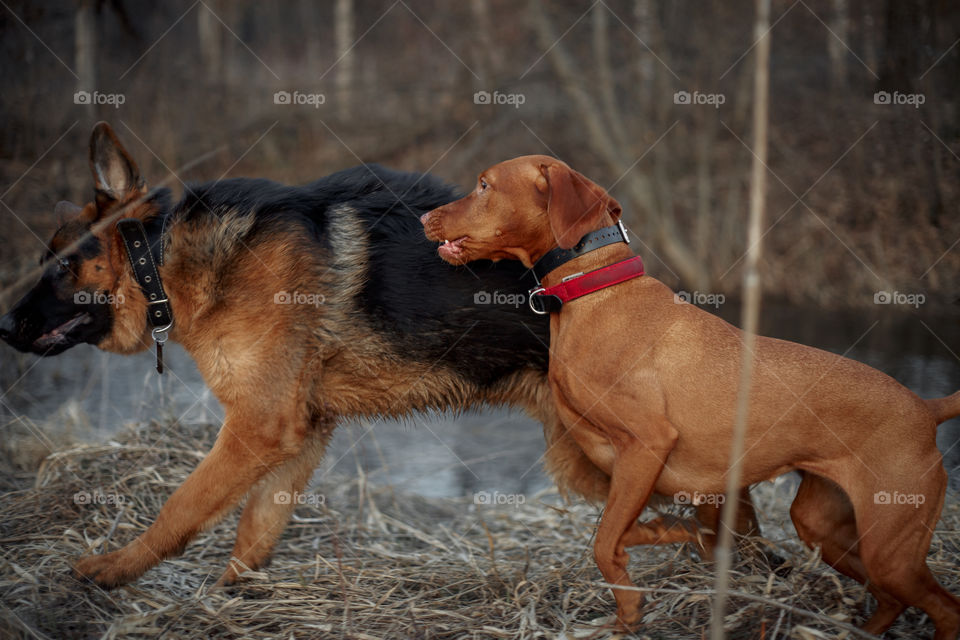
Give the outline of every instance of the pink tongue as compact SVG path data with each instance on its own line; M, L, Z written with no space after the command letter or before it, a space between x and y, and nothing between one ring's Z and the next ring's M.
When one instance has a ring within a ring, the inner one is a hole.
M462 244L465 238L458 238L457 240L441 243L437 251L442 255L449 257L457 257L463 250Z
M43 335L35 341L37 345L42 347L61 342L66 339L66 335L74 328L79 325L88 323L90 320L89 314L84 313L55 328L46 334Z
M452 257L457 255L463 251L459 244L452 243L441 244L438 250L440 254L445 256Z

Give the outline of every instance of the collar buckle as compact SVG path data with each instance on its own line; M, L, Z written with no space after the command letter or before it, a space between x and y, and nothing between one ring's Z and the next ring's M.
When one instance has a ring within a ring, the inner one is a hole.
M593 231L584 235L572 249L562 249L558 247L547 252L530 269L539 285L547 274L564 264L582 255L609 245L621 242L630 245L630 240L621 219L616 224Z
M165 343L168 339L168 333L173 325L172 321L164 327L159 327L151 329L151 336L155 342L161 344Z
M546 290L544 287L540 286L530 290L528 294L528 305L533 312L538 315L549 315L549 311L544 310L535 305L535 297Z

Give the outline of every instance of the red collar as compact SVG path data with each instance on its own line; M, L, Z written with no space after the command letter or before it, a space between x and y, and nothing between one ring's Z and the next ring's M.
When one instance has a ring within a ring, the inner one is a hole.
M566 277L558 284L547 288L539 287L530 291L529 305L534 312L542 315L560 311L563 304L569 301L640 276L645 274L641 256L635 256L623 261L585 273L581 273Z

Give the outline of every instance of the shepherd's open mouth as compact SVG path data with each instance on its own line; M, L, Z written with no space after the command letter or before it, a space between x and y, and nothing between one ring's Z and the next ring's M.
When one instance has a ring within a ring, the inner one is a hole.
M458 258L462 256L464 249L463 244L470 236L464 236L452 241L444 240L439 246L438 251L442 257L450 259L451 258Z
M48 332L42 335L34 341L34 346L40 348L48 348L65 342L68 336L76 327L91 322L92 318L89 313L83 312Z

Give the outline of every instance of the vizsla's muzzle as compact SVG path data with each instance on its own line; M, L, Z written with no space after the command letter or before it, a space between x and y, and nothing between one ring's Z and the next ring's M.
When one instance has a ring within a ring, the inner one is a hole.
M421 216L420 220L424 227L426 237L432 241L442 242L437 251L441 257L452 263L464 263L464 242L469 236L460 236L451 240L446 237L443 228L443 222L445 215L444 207L440 207Z

